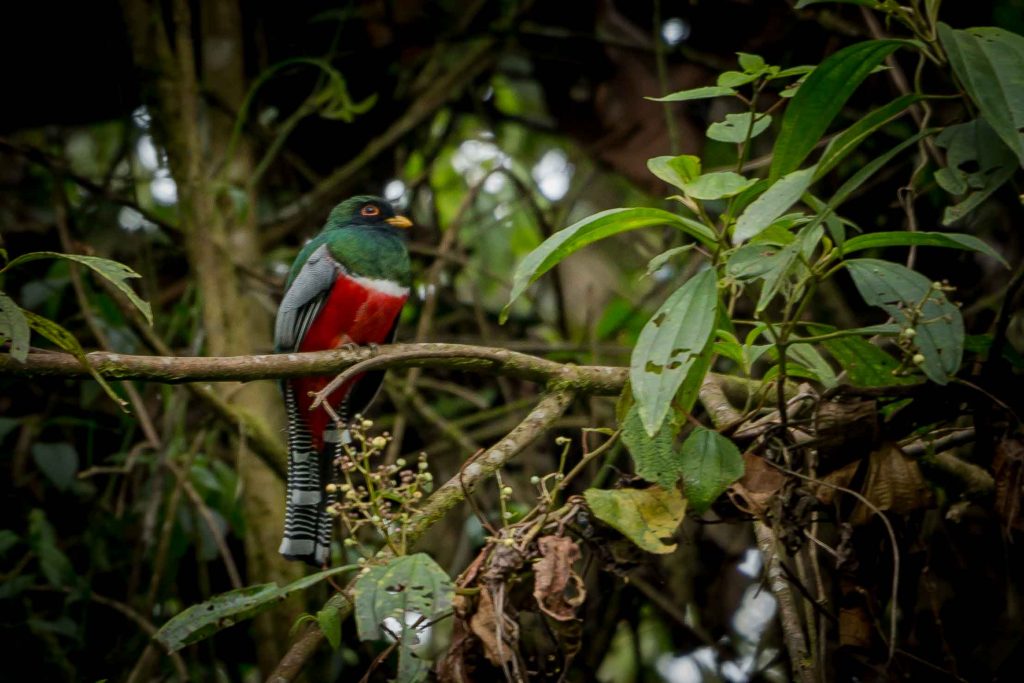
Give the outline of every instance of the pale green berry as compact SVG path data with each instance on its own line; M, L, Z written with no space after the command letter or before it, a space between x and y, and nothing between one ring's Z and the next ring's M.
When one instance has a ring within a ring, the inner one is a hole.
M913 356L912 360L915 365L920 365L924 363L926 359L923 354L918 353Z

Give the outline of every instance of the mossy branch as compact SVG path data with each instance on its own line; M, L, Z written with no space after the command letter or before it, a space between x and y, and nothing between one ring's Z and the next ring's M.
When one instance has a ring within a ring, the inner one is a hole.
M555 383L589 395L617 395L625 384L628 368L608 366L575 366L501 348L445 343L381 345L375 349L338 350L298 353L211 357L182 357L131 355L102 352L87 353L87 360L99 374L108 379L172 383L274 380L315 375L337 374L356 364L373 358L375 369L403 367L434 367L519 378L544 384ZM0 376L89 378L89 373L75 357L65 353L31 352L24 364L0 353Z

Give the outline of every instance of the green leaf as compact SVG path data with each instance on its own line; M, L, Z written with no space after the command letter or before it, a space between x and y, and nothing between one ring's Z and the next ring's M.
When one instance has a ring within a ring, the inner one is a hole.
M739 52L737 54L739 64L743 71L749 74L762 74L766 69L766 62L761 56L754 54Z
M662 268L668 261L693 249L695 245L691 244L687 244L667 250L657 255L650 260L647 265L645 275L650 276Z
M340 610L335 606L328 604L325 608L318 611L316 617L318 625L331 647L336 650L340 647L341 641L341 617Z
M0 557L4 556L10 548L14 547L18 543L20 539L18 535L9 529L2 529L0 532Z
M990 195L1012 177L1018 166L1017 159L1011 150L1003 143L984 119L977 119L966 123L946 127L935 139L936 145L947 150L947 168L936 170L935 181L950 194L965 196L959 204L945 209L942 223L949 225L959 220L976 208Z
M28 354L30 338L30 332L28 324L19 306L9 297L4 292L0 291L0 344L10 341L10 354L15 360L24 363Z
M918 132L907 139L894 146L878 157L860 167L850 178L846 180L828 201L824 207L817 211L815 218L810 224L812 228L818 226L832 215L837 207L847 199L858 188L872 176L880 170L886 167L893 158L909 147L915 144L921 139L933 133L934 129L926 129Z
M56 535L43 510L36 508L29 512L28 542L38 559L41 571L51 585L55 587L65 587L70 584L74 576L72 566L66 555L61 551L57 545Z
M77 452L71 444L64 442L58 443L35 443L31 450L35 463L44 474L59 490L64 491L68 489L74 481L79 468L79 457Z
M645 551L658 554L667 554L676 550L677 544L666 541L672 538L685 516L687 502L676 488L667 489L654 485L645 489L627 489L605 490L592 488L584 491L584 497L593 514L604 523L617 530Z
M744 465L742 456L737 448L730 440L714 431L699 426L685 440L682 447L684 494L695 512L701 514L734 482L744 475Z
M149 324L153 324L152 310L149 303L141 299L127 283L128 279L141 277L137 272L125 265L109 259L92 256L43 251L25 254L11 261L2 269L5 271L20 264L36 260L51 258L62 259L85 265L108 280L132 302L144 316Z
M454 597L454 585L445 571L428 555L419 553L395 558L382 565L372 566L354 582L353 590L356 625L361 640L379 640L385 636L381 626L385 620L394 619L400 632L399 680L421 680L426 674L426 666L412 650L417 643L417 631L449 611ZM422 623L417 626L407 621L410 615L422 616Z
M729 143L741 143L748 139L753 139L766 130L771 125L772 117L768 114L753 114L749 112L737 114L727 114L724 121L712 123L707 130L706 135L709 139Z
M682 473L679 458L674 449L676 429L667 421L654 437L650 437L645 430L635 403L622 423L622 439L632 457L637 475L650 482L659 484L666 488L671 488L676 484Z
M686 195L694 199L705 200L711 200L725 198L737 195L757 183L758 179L748 179L734 172L728 171L724 172L715 172L701 175L691 181L684 183L681 188Z
M31 328L36 332L49 340L63 350L75 356L110 398L120 407L124 410L127 403L117 395L109 384L95 369L89 362L84 350L74 336L68 331L57 323L26 309L21 310Z
M501 318L502 323L507 317L509 307L531 284L565 258L581 248L605 237L644 227L666 225L680 229L706 245L713 246L717 240L710 229L696 221L660 209L646 208L628 208L607 210L586 218L554 234L524 258L515 271L509 302L502 311Z
M938 34L955 72L984 118L1003 142L1016 156L1020 164L1024 167L1024 77L1024 37L996 27L980 27L956 31L944 23L938 23Z
M672 400L691 367L709 343L714 331L718 308L717 283L715 269L708 269L695 276L675 291L658 310L641 331L631 358L630 380L641 418L647 433L653 437L658 431L670 408Z
M919 95L909 94L900 97L871 112L837 135L828 143L816 167L815 176L815 181L821 178L831 170L874 132L898 116L909 107L922 99Z
M733 234L733 243L741 243L753 237L766 228L787 211L804 193L813 181L814 167L792 172L771 185L768 189L750 204L746 208L737 220Z
M854 4L876 9L882 9L882 3L878 0L798 0L795 9L801 9L811 5L827 3L846 4Z
M425 617L425 622L438 618L450 609L454 593L454 585L446 572L425 552L391 559L385 564L372 566L353 583L353 591L356 625L361 640L378 640L385 637L380 625L389 617L397 620L406 629L411 627L405 624L406 612L413 612Z
M899 232L890 232L871 233L857 236L845 242L841 249L843 255L866 249L895 246L932 246L973 251L984 254L998 261L1005 266L1010 266L1001 255L980 239L971 235L959 233L897 231Z
M726 263L726 274L738 282L744 282L756 279L764 276L780 265L777 256L783 250L774 245L749 243L741 246L731 253Z
M698 177L701 172L701 162L698 157L691 155L681 155L677 156L660 156L649 159L647 163L648 168L652 174L667 183L681 189L688 183Z
M661 97L644 97L648 100L658 102L675 102L695 100L737 94L733 88L717 86L709 86L681 91Z
M734 88L753 82L759 78L761 74L750 74L737 71L726 71L719 74L716 82L719 87Z
M316 573L302 578L281 589L275 582L249 586L219 594L208 600L189 607L176 615L163 625L154 637L170 652L174 652L188 645L202 640L241 621L251 618L269 609L293 592L310 586L330 576L354 569L354 565L345 565Z
M838 386L838 380L832 368L812 344L792 343L787 350L789 356L794 360L813 373L816 379L827 389L832 389Z
M899 367L898 361L891 355L859 336L845 336L819 342L845 371L847 378L852 385L859 387L871 387L888 386L915 383L915 378L907 376L900 376L893 374ZM822 335L834 332L838 329L829 325L813 324L806 327L812 335Z
M803 277L806 273L807 267L804 263L810 261L814 250L821 241L824 231L820 226L807 225L802 228L798 234L796 240L782 249L772 260L772 269L765 275L761 293L755 311L759 313L766 309L770 303L778 293L790 280L791 276Z
M796 170L808 156L851 95L873 69L898 47L907 42L896 40L879 40L858 43L841 49L826 59L809 74L787 107L774 148L769 180L774 181Z
M944 293L932 287L932 282L922 275L896 263L872 259L853 259L845 263L865 303L885 309L903 327L916 328L914 343L925 359L921 366L928 378L939 384L946 384L959 368L963 352L964 332L963 320L959 309L948 301Z

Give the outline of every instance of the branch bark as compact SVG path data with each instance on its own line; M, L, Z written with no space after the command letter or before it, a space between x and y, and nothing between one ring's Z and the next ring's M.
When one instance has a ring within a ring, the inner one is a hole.
M464 500L465 494L493 474L511 459L538 439L567 409L577 394L573 389L557 388L545 395L519 425L489 449L468 461L458 473L440 487L427 499L422 508L410 521L406 537L412 544L449 511ZM288 683L297 677L324 638L323 632L317 625L309 625L293 645L268 679L269 683ZM337 593L327 601L324 609L333 608L339 610L341 620L350 615L354 605L345 593ZM376 555L377 560L390 558L391 552L385 548Z
M500 348L457 344L422 343L388 345L370 349L320 351L316 352L238 356L182 357L133 355L99 352L87 353L88 362L104 377L114 380L136 380L163 383L214 382L243 382L336 374L373 357L375 368L432 367L499 375L543 383L555 382L589 395L617 395L625 385L629 369L615 366L575 366ZM54 352L32 352L23 364L5 354L0 354L0 376L89 378L89 372L70 354Z

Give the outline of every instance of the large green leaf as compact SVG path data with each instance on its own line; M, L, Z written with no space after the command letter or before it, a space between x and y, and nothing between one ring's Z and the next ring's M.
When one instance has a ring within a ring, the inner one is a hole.
M642 549L651 553L664 554L673 552L678 545L670 541L685 517L687 502L676 488L665 488L655 485L645 489L623 489L607 490L591 488L584 491L585 500L595 516L621 533Z
M706 86L677 92L661 97L644 97L648 100L658 102L676 102L710 98L720 96L735 95L736 91L732 87L714 86Z
M707 510L714 501L734 482L744 475L744 465L742 455L738 449L730 440L714 431L699 426L684 441L681 453L685 496L690 505L699 514Z
M382 565L372 566L354 582L353 591L356 625L361 640L379 640L385 636L381 625L387 620L395 620L388 628L400 631L399 678L402 682L423 680L427 672L427 665L415 655L413 649L417 642L416 632L451 609L455 586L446 572L429 555L418 553L393 559ZM423 619L421 624L410 623L410 617Z
M899 264L875 259L853 259L845 263L865 303L885 309L902 327L916 329L914 343L924 358L921 368L930 379L940 384L946 384L959 368L963 352L964 334L963 320L959 309L951 303L940 289L935 289L928 278Z
M769 186L767 190L751 203L746 208L737 220L733 234L733 243L741 243L755 236L770 225L787 211L804 193L813 181L814 167L792 172Z
M74 481L79 468L79 454L71 443L63 442L51 443L37 442L31 448L33 459L38 467L44 474L60 491L68 490Z
M141 299L127 283L128 279L141 277L137 272L125 265L109 259L99 257L55 252L42 251L25 254L9 262L2 270L5 271L20 264L36 260L53 258L66 260L78 263L86 266L109 281L131 301L143 314L151 326L153 322L152 311L149 303Z
M677 483L682 473L680 459L674 448L674 443L676 430L667 420L654 437L648 435L640 418L636 403L627 414L622 424L622 439L633 459L636 474L646 480L670 488Z
M510 305L525 291L528 286L566 257L583 247L606 237L635 229L660 225L666 225L677 228L709 246L714 245L716 240L714 233L710 229L696 221L660 209L648 208L627 208L603 211L580 221L554 234L524 258L515 271L509 302L502 311L501 320L506 320Z
M1024 166L1024 67L1024 37L999 28L985 27L956 30L941 22L938 27L938 34L955 72L984 118L1002 140L1015 154L1020 164Z
M8 296L0 290L0 344L10 341L10 355L20 362L25 362L28 353L30 340L30 331L28 323L20 307Z
M909 94L897 98L857 120L854 124L834 137L828 144L822 154L815 171L815 180L820 179L854 150L870 135L884 125L898 116L910 106L922 99L919 95Z
M1011 178L1018 167L1017 157L1002 141L983 118L968 122L947 127L935 139L936 145L946 149L947 168L939 169L935 174L935 180L943 189L952 194L965 197L960 203L945 209L942 223L947 226L964 217L983 202L988 196Z
M652 437L657 433L669 410L673 399L690 369L709 343L714 332L718 309L717 279L714 269L708 269L695 276L675 291L648 322L641 332L631 358L630 379L640 416L647 433Z
M310 586L328 577L353 569L352 564L322 571L302 578L282 588L275 583L258 584L222 593L204 602L192 606L177 614L161 627L154 637L170 652L175 652L190 644L197 642L239 622L253 617L269 609L293 592Z
M859 336L843 336L819 342L845 371L847 378L852 385L859 387L868 387L887 386L913 383L917 381L912 377L895 375L894 371L898 369L899 363L893 356ZM828 325L814 324L807 327L808 331L815 335L824 335L837 331L837 328Z
M897 40L878 40L858 43L839 50L821 63L805 80L787 107L774 148L769 178L774 181L796 170L808 156L851 95L872 70L899 46L907 43Z
M841 249L843 255L866 249L895 246L930 246L959 249L978 252L997 260L1004 265L1009 266L1003 257L982 240L971 235L959 233L921 232L897 231L899 232L887 232L871 233L857 236L845 242Z

